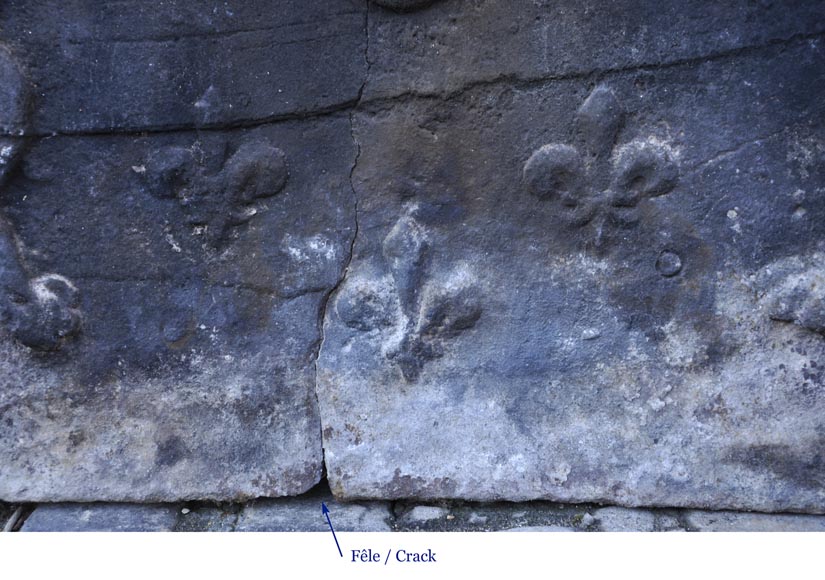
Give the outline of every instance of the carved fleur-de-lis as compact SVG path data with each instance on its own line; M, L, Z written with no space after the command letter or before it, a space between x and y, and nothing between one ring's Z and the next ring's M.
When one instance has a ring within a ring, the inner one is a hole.
M10 221L0 214L0 323L18 342L35 351L48 352L60 350L66 342L81 332L80 292L68 278L54 273L35 275L21 257L21 244ZM0 109L2 116L0 143L0 187L3 187L19 164L26 142L24 135L28 130L31 99L27 79L7 48L0 43L0 84L4 88L0 97Z
M187 221L191 226L203 229L208 240L215 246L221 246L233 229L247 222L258 213L257 201L277 194L283 190L289 176L284 153L266 141L251 141L240 146L217 173L209 174L200 162L194 150L182 147L170 147L157 152L148 159L145 175L149 189L156 197L177 199L187 216Z
M406 381L415 382L427 362L443 356L445 340L459 335L475 325L482 313L480 297L473 277L465 267L458 267L435 280L429 276L430 255L430 241L426 230L415 218L416 207L400 218L384 239L382 251L392 281L386 284L379 280L355 281L349 283L335 305L338 314L347 325L358 330L365 331L387 328L393 329L392 337L387 337L384 350L385 357L397 365Z
M600 86L595 88L579 109L575 117L572 144L553 143L542 146L531 155L523 168L523 180L528 190L539 199L559 203L562 217L570 227L592 227L595 246L601 245L611 228L627 228L635 226L639 220L639 203L644 199L668 194L678 182L678 167L667 146L651 141L636 141L617 147L616 140L624 120L624 112L613 91L606 87Z

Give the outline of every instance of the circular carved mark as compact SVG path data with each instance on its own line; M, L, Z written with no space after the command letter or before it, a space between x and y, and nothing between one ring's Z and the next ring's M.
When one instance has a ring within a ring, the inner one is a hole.
M671 251L665 250L659 256L656 262L656 270L664 277L672 277L678 274L682 268L682 261L680 257L677 253Z

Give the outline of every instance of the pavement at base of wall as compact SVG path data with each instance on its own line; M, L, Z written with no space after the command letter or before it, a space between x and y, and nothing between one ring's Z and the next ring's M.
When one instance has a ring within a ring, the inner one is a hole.
M825 531L825 516L794 514L778 514L657 508L653 509L616 507L591 504L564 504L542 501L507 503L381 501L341 502L334 499L328 488L322 484L305 495L290 498L262 499L242 504L222 504L199 502L172 504L88 503L31 504L19 505L0 503L0 519L6 531L36 532L41 531L135 531L294 532L328 531L328 525L321 509L322 501L327 505L338 531L362 531L377 532L442 531L655 532L707 531L743 532L748 531Z

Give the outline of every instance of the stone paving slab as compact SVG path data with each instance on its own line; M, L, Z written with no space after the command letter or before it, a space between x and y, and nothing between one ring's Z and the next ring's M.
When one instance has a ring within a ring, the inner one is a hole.
M636 509L613 506L569 505L546 502L506 503L441 502L436 504L418 504L406 502L338 502L328 491L315 490L300 497L256 501L245 504L221 504L199 503L146 505L136 504L45 504L37 506L25 520L21 531L165 531L200 532L328 532L328 526L321 510L321 501L326 502L337 532L483 532L498 531L545 532L825 532L825 516L665 509Z
M156 532L173 531L179 510L175 505L107 504L45 504L37 507L28 518L22 527L22 532Z
M332 499L331 495L320 494L309 497L273 500L259 500L246 505L239 516L235 530L243 532L290 532L295 531L328 532L329 528L326 519L322 516L321 502L325 501L333 520L336 531L387 532L392 531L391 523L392 519L391 507L388 502L367 502L343 503Z
M762 514L748 513L687 511L684 515L684 520L691 531L710 532L825 532L825 517L787 514Z

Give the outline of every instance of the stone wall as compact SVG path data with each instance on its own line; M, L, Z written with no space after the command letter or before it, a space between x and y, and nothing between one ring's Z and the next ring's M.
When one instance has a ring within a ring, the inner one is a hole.
M548 501L642 507L825 513L825 102L824 2L620 2L548 0L267 0L218 3L179 0L151 6L135 0L96 6L78 0L10 1L0 7L0 499L7 502L120 502L241 501L303 494L325 477L336 499L400 501Z

